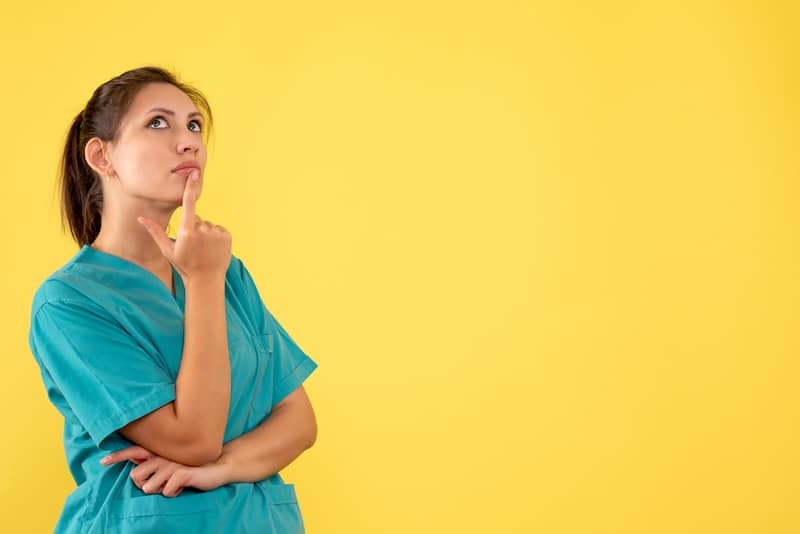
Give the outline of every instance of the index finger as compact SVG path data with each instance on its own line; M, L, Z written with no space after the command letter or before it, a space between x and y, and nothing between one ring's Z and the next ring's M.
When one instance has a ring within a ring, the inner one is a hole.
M190 174L186 182L183 197L183 201L182 206L183 208L181 225L188 227L194 224L195 220L195 211L197 187L198 181L193 180L193 178L199 178L199 172L196 168Z
M134 461L137 459L147 459L153 456L151 452L138 445L134 445L123 449L115 451L109 454L101 460L102 464L107 466L127 459Z

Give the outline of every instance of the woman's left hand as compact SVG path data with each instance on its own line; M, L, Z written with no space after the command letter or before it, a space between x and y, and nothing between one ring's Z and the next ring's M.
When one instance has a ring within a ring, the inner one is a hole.
M226 483L226 467L220 459L201 466L189 466L168 460L138 445L133 446L113 452L101 461L102 464L108 466L121 461L130 460L138 465L129 473L135 484L146 493L155 493L159 492L168 497L175 497L181 492L183 488L189 486L202 490L212 490Z

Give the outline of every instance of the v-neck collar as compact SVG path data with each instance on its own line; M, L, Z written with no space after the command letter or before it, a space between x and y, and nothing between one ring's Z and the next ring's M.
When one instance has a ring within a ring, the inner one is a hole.
M174 295L158 276L141 266L127 259L93 248L88 244L84 244L79 253L79 257L85 258L96 264L136 271L153 280L161 289L164 292L181 307L185 297L185 290L182 278L174 267L170 262L173 286L175 293Z

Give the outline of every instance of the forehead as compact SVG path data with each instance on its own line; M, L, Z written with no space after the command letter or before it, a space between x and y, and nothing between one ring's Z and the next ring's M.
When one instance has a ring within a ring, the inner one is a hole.
M179 116L186 116L187 114L198 110L189 96L179 89L171 84L165 83L150 83L139 90L131 104L130 110L131 114L143 114L154 107L163 107L177 112Z

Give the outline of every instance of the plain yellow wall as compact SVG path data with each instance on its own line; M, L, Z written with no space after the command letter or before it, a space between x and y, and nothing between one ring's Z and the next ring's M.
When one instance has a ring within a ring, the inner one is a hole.
M55 176L67 126L100 83L130 68L151 64L169 67L208 95L217 122L198 214L231 229L234 252L249 265L266 303L320 367L305 384L318 416L319 440L282 474L296 484L309 534L426 533L799 533L799 394L798 172L800 11L796 2L512 2L416 1L395 2L35 2L7 7L0 22L4 257L3 266L0 504L3 532L50 532L72 483L63 454L61 417L49 403L27 342L31 296L38 284L77 250L60 231Z

